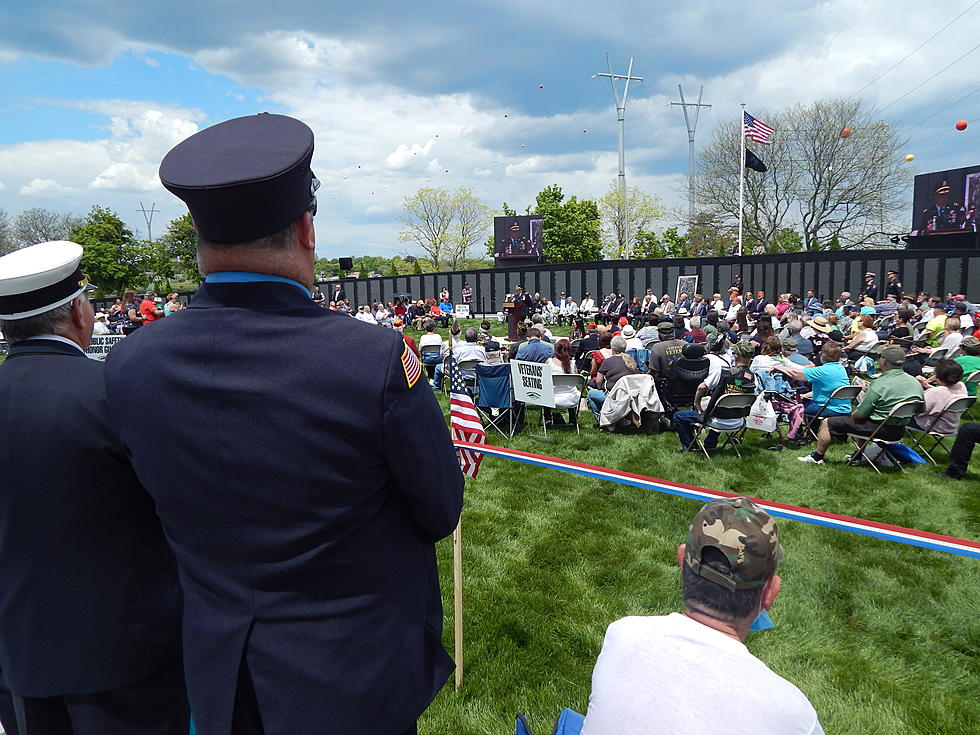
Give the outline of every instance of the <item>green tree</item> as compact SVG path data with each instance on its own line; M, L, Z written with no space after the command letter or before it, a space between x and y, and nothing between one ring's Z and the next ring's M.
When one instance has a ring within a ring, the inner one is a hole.
M102 294L119 294L127 288L139 288L147 285L154 262L153 249L139 242L118 216L112 210L96 205L70 233L70 239L84 247L81 268L89 276Z
M534 214L542 217L542 244L544 257L550 262L572 262L596 260L601 256L600 215L596 203L590 200L579 200L574 196L564 202L564 195L560 186L551 184L537 195Z
M653 230L642 230L637 233L631 256L638 259L673 258L684 257L686 253L686 239L679 234L676 227L670 227L665 230L662 236L658 236Z
M801 252L804 248L804 244L803 237L795 230L791 228L783 228L773 237L768 252Z
M608 192L598 200L598 207L601 214L605 253L611 259L621 259L627 257L627 251L633 257L640 257L633 253L632 245L639 232L647 229L652 222L663 217L667 211L658 197L647 194L637 187L627 187L625 199L618 183L615 179L611 184Z
M160 260L169 259L171 276L178 275L184 280L197 283L204 279L198 269L197 258L197 250L198 238L190 213L188 212L170 221L160 239L159 244L162 251L159 255ZM161 262L159 266L162 271L167 269Z
M423 250L432 262L434 269L438 271L441 265L447 264L453 269L468 256L470 249L482 241L488 227L490 210L468 189L461 187L452 192L439 188L425 187L403 200L404 213L401 218L404 227L399 234L399 239L403 242L413 243Z

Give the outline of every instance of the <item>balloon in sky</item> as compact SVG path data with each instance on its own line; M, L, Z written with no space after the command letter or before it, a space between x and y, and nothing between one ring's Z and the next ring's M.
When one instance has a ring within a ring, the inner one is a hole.
M840 133L840 137L843 138L847 138L851 134L851 130L849 127L845 127L841 129Z
M504 114L503 117L506 118L509 116L506 114Z
M539 84L539 89L543 89L544 87L544 85L543 84Z
M914 155L910 153L905 156L905 160L910 163L915 157Z
M524 148L526 147L525 144L521 144L521 147Z
M955 123L955 128L960 131L962 131L966 129L968 125L967 121L963 120L960 120Z

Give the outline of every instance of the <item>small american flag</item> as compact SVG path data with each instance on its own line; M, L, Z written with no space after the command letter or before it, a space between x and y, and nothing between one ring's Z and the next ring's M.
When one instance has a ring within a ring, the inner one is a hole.
M765 145L770 145L769 138L774 131L773 128L758 120L748 113L743 111L743 132L744 136L758 143Z
M462 373L455 364L455 359L449 359L450 406L451 412L450 429L453 440L482 444L486 444L486 434L472 399L466 388ZM476 477L483 454L473 450L456 448L461 470L468 477Z

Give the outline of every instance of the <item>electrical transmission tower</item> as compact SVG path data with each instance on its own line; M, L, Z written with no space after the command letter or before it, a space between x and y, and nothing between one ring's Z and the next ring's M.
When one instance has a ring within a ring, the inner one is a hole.
M151 203L151 207L148 211L140 200L140 207L139 211L143 214L147 227L147 241L152 242L151 226L153 215L160 211L155 209L155 203Z
M670 106L682 106L689 139L689 218L692 225L695 217L695 179L694 148L696 130L701 108L710 108L711 104L702 104L703 86L699 87L698 101L694 103L689 103L685 101L681 84L678 84L680 102L671 102ZM689 107L694 108L693 117L687 112Z
M632 70L634 57L630 57L627 73L623 75L613 73L608 51L605 55L607 63L608 73L595 73L592 78L601 77L608 78L610 82L614 103L616 107L618 124L619 164L619 184L621 193L620 216L623 228L625 252L625 256L628 260L630 254L629 237L627 217L627 197L625 177L625 117L626 105L631 81L643 82L643 77L632 77ZM616 87L616 80L626 80L621 99Z

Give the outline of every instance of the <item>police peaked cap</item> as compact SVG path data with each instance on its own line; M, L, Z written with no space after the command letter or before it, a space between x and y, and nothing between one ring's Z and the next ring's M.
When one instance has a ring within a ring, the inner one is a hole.
M24 319L41 314L68 303L84 292L94 290L80 270L83 248L76 243L68 241L51 241L23 248L0 258L0 319L9 320Z
M200 131L174 147L163 159L159 172L162 184L187 204L199 235L207 241L226 244L252 241L280 231L298 219L314 202L314 177L310 167L314 146L313 131L304 123L288 116L263 113L225 121Z

